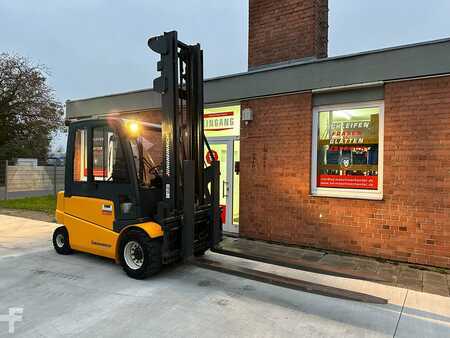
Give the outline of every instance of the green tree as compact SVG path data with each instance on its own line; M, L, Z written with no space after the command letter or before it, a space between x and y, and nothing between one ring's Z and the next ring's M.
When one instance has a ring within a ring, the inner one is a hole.
M0 57L0 159L11 159L21 157L31 157L46 160L52 135L63 126L63 105L57 101L52 90L47 83L47 74L44 67L34 65L24 57L2 53Z

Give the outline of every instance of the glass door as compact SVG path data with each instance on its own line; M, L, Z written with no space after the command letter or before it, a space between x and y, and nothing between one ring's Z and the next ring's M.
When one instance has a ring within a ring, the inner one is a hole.
M234 147L233 140L210 140L210 144L214 158L220 162L220 199L219 203L222 208L222 212L221 216L223 225L223 229L225 232L236 233L238 232L238 225L234 222L236 210L233 213L233 187L235 179L234 178ZM206 163L211 163L211 156L205 148Z

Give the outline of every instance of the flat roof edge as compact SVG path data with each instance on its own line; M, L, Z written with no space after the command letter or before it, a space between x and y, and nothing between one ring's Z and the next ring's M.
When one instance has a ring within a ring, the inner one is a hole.
M231 102L254 98L295 93L321 89L340 87L361 83L378 83L382 81L390 81L439 75L450 74L450 37L431 41L386 48L376 50L321 59L303 61L299 62L207 79L205 83L205 104L211 104ZM161 99L159 94L149 88L76 100L66 100L66 112L68 118L75 117L159 108Z
M122 92L113 93L96 96L89 97L76 99L68 99L67 98L66 103L78 102L87 101L95 99L107 98L117 96L147 92L153 92L153 88L141 88L143 89L139 89Z
M363 56L367 56L372 54L376 54L399 50L425 46L431 45L435 45L443 43L450 43L450 38L445 38L415 43L413 43L397 46L383 48L366 51L358 52L318 59L302 60L290 63L287 63L279 65L270 66L263 68L256 69L232 74L213 77L204 80L207 82L247 75L266 72L281 69L285 69L295 67L303 66L309 64L313 64L325 62L341 60Z

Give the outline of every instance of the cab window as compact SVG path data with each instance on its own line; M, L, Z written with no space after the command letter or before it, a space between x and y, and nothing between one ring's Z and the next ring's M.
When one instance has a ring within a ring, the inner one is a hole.
M129 177L125 158L123 154L123 150L121 146L119 137L116 132L106 127L93 128L92 148L93 152L93 180L97 182L129 183Z
M141 187L148 187L160 186L161 182L160 172L161 168L162 152L161 131L150 128L143 128L143 129L139 137L130 140L131 147L135 164L137 178Z
M87 175L88 177L87 169L87 129L77 129L75 133L74 151L73 166L73 182L87 182Z

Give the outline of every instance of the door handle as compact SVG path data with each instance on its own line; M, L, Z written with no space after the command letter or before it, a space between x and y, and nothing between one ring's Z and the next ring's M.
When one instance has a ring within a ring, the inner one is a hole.
M227 196L228 198L228 182L224 181L223 180L222 187L222 197L226 198Z
M112 213L112 205L108 205L104 204L103 206L102 204L102 212L108 213Z

